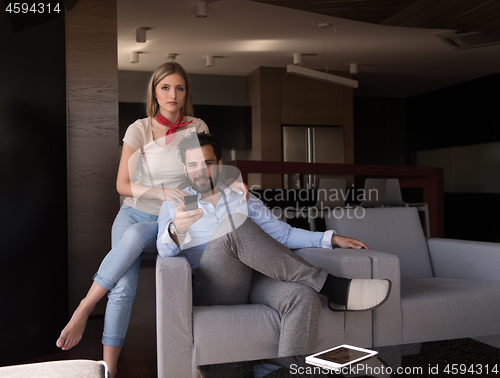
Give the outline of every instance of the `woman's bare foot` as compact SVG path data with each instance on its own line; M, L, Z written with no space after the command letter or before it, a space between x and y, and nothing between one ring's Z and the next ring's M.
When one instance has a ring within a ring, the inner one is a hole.
M73 314L69 322L66 326L62 331L56 343L57 347L61 348L63 350L68 350L72 348L78 344L82 337L83 333L84 333L88 318L93 310L95 305L89 308L85 308L83 300Z
M69 350L78 344L81 339L86 327L87 321L91 313L100 299L107 293L107 290L101 287L94 281L85 298L80 303L69 322L62 331L56 343L57 346L63 350Z

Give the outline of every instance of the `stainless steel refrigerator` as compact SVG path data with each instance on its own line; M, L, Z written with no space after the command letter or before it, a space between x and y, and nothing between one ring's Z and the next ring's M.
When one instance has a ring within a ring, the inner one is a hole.
M344 164L344 131L342 127L336 126L293 126L285 125L282 127L283 139L283 161L290 162L333 163ZM323 177L335 177L333 176L298 174L283 174L283 184L285 189L318 188L319 180Z

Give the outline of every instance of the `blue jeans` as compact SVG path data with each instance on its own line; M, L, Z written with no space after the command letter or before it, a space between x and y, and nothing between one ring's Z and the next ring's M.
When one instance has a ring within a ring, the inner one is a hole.
M157 253L156 242L158 227L156 215L143 212L124 204L115 218L112 229L112 248L104 258L94 278L95 282L103 288L108 290L108 301L105 313L104 329L102 340L103 345L122 347L128 327L132 308L136 293L142 252Z

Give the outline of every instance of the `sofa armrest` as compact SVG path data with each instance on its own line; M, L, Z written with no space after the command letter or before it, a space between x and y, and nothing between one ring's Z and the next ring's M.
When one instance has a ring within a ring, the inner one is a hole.
M372 315L369 319L373 325L373 331L372 346L401 344L402 340L401 327L402 323L401 312L401 289L400 264L397 256L382 252L371 250L342 249L338 248L333 249L307 248L294 251L299 255L315 266L326 268L333 275L350 278L366 278L389 279L392 285L390 297L384 305L372 311ZM359 326L366 313L349 313L350 317L346 319L346 328Z
M317 267L321 267L327 269L331 274L342 277L357 278L371 278L371 267L370 260L367 256L356 254L350 254L348 250L338 249L308 248L304 248L302 249L294 250L295 253L303 258L311 264Z
M192 328L192 282L191 267L184 255L173 257L157 257L156 266L157 345L158 378L173 377L186 377L191 376L191 353L193 341Z
M486 280L500 282L500 276L497 274L500 269L500 243L479 242L450 239L430 238L428 244L431 262L433 268L434 276L439 277L478 280Z
M402 344L402 324L401 301L401 274L399 258L395 255L373 250L339 250L350 255L362 255L371 260L371 276L365 277L357 277L353 276L353 278L389 279L392 285L390 297L382 306L372 311L373 339L373 347L388 345Z
M379 278L390 279L393 284L400 285L400 273L399 260L397 256L383 252L371 250L342 249L340 248L331 249L315 248L306 248L293 251L313 265L328 269L331 274L343 277L354 278Z

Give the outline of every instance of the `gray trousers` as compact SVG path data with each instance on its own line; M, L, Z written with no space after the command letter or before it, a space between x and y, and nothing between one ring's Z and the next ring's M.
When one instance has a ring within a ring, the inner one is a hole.
M277 310L281 317L281 328L279 344L279 356L286 356L311 353L316 343L318 328L318 321L321 305L317 292L322 288L327 276L327 269L314 267L263 231L258 225L242 214L233 214L221 223L209 242L201 258L200 265L193 273L193 297L194 305L229 305L250 303L267 305Z

